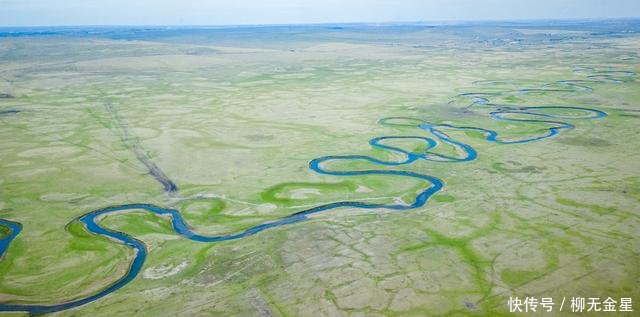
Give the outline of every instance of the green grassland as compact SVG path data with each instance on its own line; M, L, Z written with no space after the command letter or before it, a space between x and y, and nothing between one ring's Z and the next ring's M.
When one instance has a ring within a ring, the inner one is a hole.
M445 41L428 47L324 37L266 45L201 43L62 37L0 38L0 92L15 97L0 99L0 110L20 110L16 114L0 115L0 218L22 223L23 229L0 261L0 303L53 304L85 297L115 282L128 268L134 253L127 247L89 233L76 219L84 213L107 206L140 202L179 209L188 223L202 234L231 233L323 203L345 200L385 203L412 201L425 182L392 176L340 177L316 174L308 168L308 161L321 156L359 154L397 161L399 157L369 146L370 138L387 135L430 135L415 127L378 125L379 118L396 116L417 118L431 122L483 127L495 130L508 140L544 134L545 124L495 121L485 109L466 109L471 100L456 95L467 92L491 92L587 77L574 69L579 66L640 72L638 37L609 37L522 46L455 45ZM130 234L145 243L149 254L140 275L122 289L92 303L51 315L68 316L384 316L508 316L508 296L631 298L640 310L640 157L640 83L635 75L619 83L597 82L587 84L594 92L549 92L503 95L491 101L518 106L557 105L592 107L610 114L601 120L565 120L577 126L553 138L526 144L503 145L487 142L480 133L451 130L448 135L477 149L478 160L456 164L420 160L399 168L438 177L446 184L424 207L404 212L342 208L313 216L310 221L272 229L243 239L211 244L190 241L175 234L167 219L141 212L122 213L100 219L101 225ZM179 186L179 195L167 195L131 151L131 141L138 142L150 158ZM368 162L331 163L340 170L377 168ZM425 143L403 140L392 144L414 152L424 151ZM454 147L440 146L437 153L456 155ZM476 84L487 79L513 83ZM11 232L0 226L0 238ZM129 134L123 136L120 125L126 125ZM116 110L119 122L107 107Z

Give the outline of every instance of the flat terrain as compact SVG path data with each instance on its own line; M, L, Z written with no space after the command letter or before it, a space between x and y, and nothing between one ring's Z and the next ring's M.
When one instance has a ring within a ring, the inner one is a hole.
M364 25L181 29L0 30L0 220L0 289L0 315L25 315L35 307L77 302L105 291L104 297L51 313L60 316L461 316L508 316L508 297L553 297L557 304L572 297L633 298L635 312L640 311L640 117L640 21L563 25L368 26ZM296 222L222 241L193 241L194 236L225 237L284 219ZM126 204L154 205L162 211L155 213L136 205L96 216L93 230L84 214ZM337 202L357 202L296 218L289 215ZM183 219L191 232L175 230L175 220ZM136 260L141 260L138 273L131 273ZM324 158L316 171L309 163ZM142 245L137 252L123 241ZM12 304L25 308L5 313ZM180 216L158 213L175 209ZM563 314L574 315L566 303ZM99 235L98 228L113 230Z

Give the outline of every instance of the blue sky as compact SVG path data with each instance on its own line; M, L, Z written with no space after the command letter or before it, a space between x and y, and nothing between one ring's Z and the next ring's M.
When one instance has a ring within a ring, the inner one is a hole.
M241 24L270 24L348 22L430 21L553 19L640 17L640 0L541 0L529 1L507 0L326 0L235 0L229 1L211 0L23 0L0 0L0 26L51 25L218 25Z

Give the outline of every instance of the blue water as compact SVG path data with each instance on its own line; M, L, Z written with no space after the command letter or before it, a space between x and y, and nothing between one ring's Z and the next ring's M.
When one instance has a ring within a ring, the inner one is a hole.
M544 134L517 140L503 140L497 131L479 127L431 123L421 119L405 117L392 117L384 118L379 121L381 125L410 127L426 132L435 137L415 136L385 136L372 139L369 143L372 147L403 155L403 160L389 161L363 155L324 156L310 161L309 168L316 173L341 177L375 175L413 178L426 183L424 189L417 194L414 201L408 204L375 204L353 201L342 201L325 204L300 211L274 221L263 223L234 234L208 236L199 234L186 223L178 210L165 208L144 203L113 206L89 212L78 218L88 231L96 235L103 236L134 249L135 255L126 274L113 284L93 295L80 299L53 305L11 304L0 304L0 311L22 311L36 314L60 311L80 306L99 299L125 286L139 274L147 256L147 251L144 244L128 234L111 230L98 224L100 218L116 212L135 210L143 210L161 216L169 216L174 233L190 240L209 243L240 239L251 236L268 229L296 223L307 220L309 215L340 208L381 209L396 211L406 211L424 206L428 199L440 190L444 185L443 181L435 177L410 171L382 169L354 170L333 170L328 167L334 162L345 161L362 161L385 167L396 167L410 164L418 160L454 163L471 161L477 158L478 154L472 146L453 139L445 133L450 130L475 131L482 133L486 141L498 144L521 144L545 139L555 136L563 130L574 128L573 124L559 120L598 119L608 116L605 112L595 109L570 106L540 106L520 107L492 104L490 98L515 91L500 93L465 93L458 96L472 98L469 107L488 107L494 109L488 113L493 120L533 123L549 126ZM626 80L615 76L631 77L634 73L623 71L597 71L591 68L581 68L577 71L595 73L582 80L570 80L560 81L537 88L520 88L516 93L525 94L533 92L590 92L594 90L584 84L591 83L620 83ZM11 233L0 241L0 256L4 255L13 239L21 232L21 224L0 219L0 225L6 226L12 229ZM425 143L426 149L421 153L415 153L384 143L396 140L412 140ZM458 149L459 156L449 156L431 151L442 143L446 143ZM572 113L583 112L583 116L548 114L544 110L568 110ZM544 88L552 85L563 85L568 89ZM527 119L510 117L515 115L526 116Z
M574 20L504 21L469 21L426 23L343 23L303 25L187 26L87 26L0 27L0 38L9 37L73 37L82 39L102 38L120 40L127 40L193 44L210 44L231 43L240 45L255 41L261 41L264 45L274 41L281 41L289 43L293 41L314 41L323 42L340 41L390 43L400 43L416 47L433 45L432 38L425 39L425 33L435 32L448 35L453 39L463 39L467 44L481 41L493 45L507 45L515 41L522 45L546 44L550 42L592 40L600 38L623 37L636 36L640 31L640 19L594 20ZM529 34L518 29L533 29L548 28L551 24L555 30L578 31L561 34Z
M5 236L0 239L0 258L2 257L7 249L11 243L15 238L20 233L22 229L22 225L18 223L2 219L0 219L0 225L9 228L10 231L8 235Z

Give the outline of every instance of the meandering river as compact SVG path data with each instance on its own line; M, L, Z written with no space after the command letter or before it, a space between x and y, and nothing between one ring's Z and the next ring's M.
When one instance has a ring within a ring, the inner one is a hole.
M571 93L586 93L594 91L588 84L599 83L620 83L633 76L633 72L613 70L598 70L588 67L580 67L575 72L589 74L586 79L562 80L535 87L527 87L499 92L470 92L461 94L456 97L471 99L468 108L489 108L488 114L492 119L519 123L532 123L547 126L545 133L515 140L502 138L498 132L481 127L431 123L422 119L406 117L387 117L378 121L383 125L415 128L421 135L409 136L386 136L374 138L369 142L372 147L398 154L404 159L389 161L363 155L325 156L310 160L309 168L317 173L341 177L353 177L367 175L380 175L392 177L405 177L422 181L426 184L411 203L376 204L354 201L339 201L302 210L276 220L256 225L243 231L231 234L209 236L199 234L186 223L178 210L143 203L112 206L88 212L77 219L92 234L109 238L134 250L135 255L127 272L114 283L88 297L52 305L0 303L0 311L21 311L36 314L60 311L80 306L97 300L127 285L140 273L148 252L143 242L127 234L101 226L98 220L116 212L142 210L161 216L169 217L175 233L187 239L200 242L211 243L240 239L256 234L268 229L293 224L307 220L309 215L340 208L381 209L404 211L418 208L426 204L429 198L441 190L444 184L439 178L415 172L390 169L399 166L409 165L418 160L437 162L460 163L474 160L479 155L472 146L453 139L446 132L458 130L479 132L484 135L486 141L504 145L528 143L553 137L562 131L574 128L573 124L563 120L581 120L600 119L607 116L606 112L596 109L572 106L548 105L521 107L492 103L491 99L510 94L552 93L556 92ZM9 230L0 240L0 258L10 251L10 245L20 234L22 226L18 223L0 218L0 224ZM330 169L331 164L340 161L364 161L387 169L343 170ZM391 141L407 139L425 143L426 149L421 153L415 153L387 144ZM457 157L446 155L432 151L442 144L448 144L456 148ZM177 192L177 186L164 182L163 186ZM499 85L506 82L486 81L481 85Z

